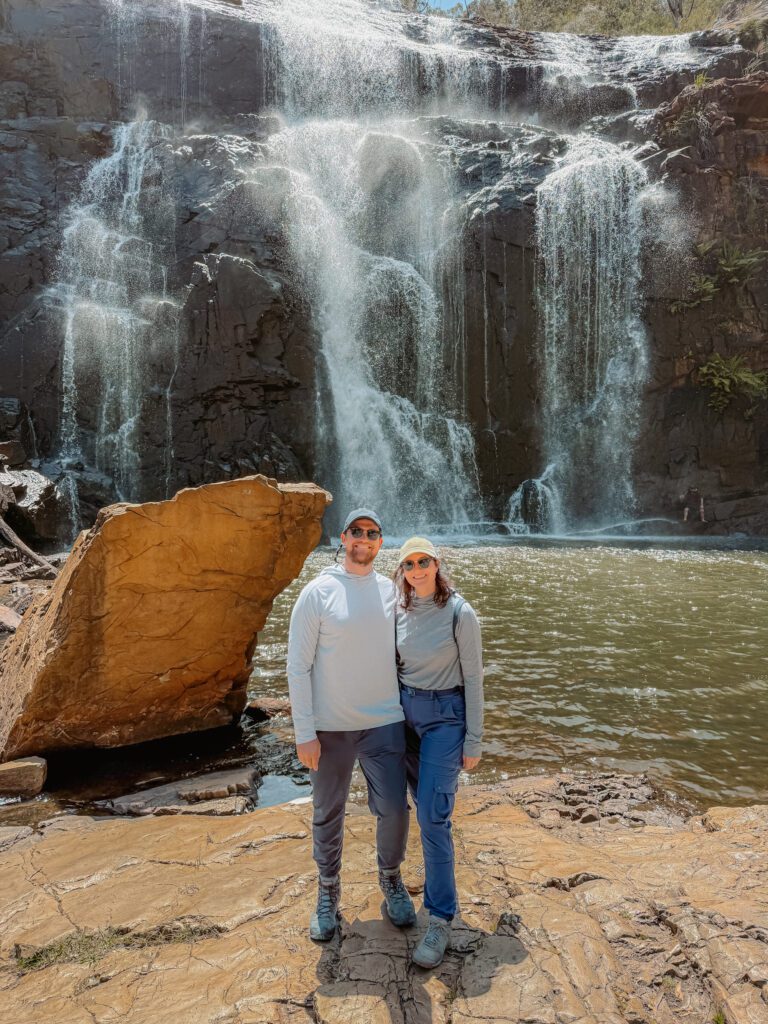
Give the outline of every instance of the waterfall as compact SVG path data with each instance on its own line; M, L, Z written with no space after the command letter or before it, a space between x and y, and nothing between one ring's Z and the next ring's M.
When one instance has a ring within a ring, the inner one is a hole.
M539 288L541 331L542 419L544 458L555 467L550 474L564 512L563 526L576 527L576 520L595 523L630 517L634 507L632 459L647 363L646 336L638 315L642 221L639 198L647 180L645 168L624 148L585 136L575 138L561 166L539 186L536 219L536 239L542 267Z
M203 62L207 17L205 7L197 7L193 0L171 0L166 15L167 34L178 59L177 97L164 97L173 114L169 120L185 126L189 113L190 87L190 69L196 65L198 110L202 110L204 73ZM110 19L110 28L115 47L117 68L117 88L120 105L126 110L146 99L142 96L142 84L136 81L135 57L142 44L142 35L147 26L141 0L103 0ZM197 60L193 60L191 7L195 5L198 27L196 44Z
M292 170L292 190L287 210L289 238L300 278L312 303L321 340L321 365L317 425L320 477L336 493L337 519L350 507L364 503L386 510L388 532L403 532L419 524L460 525L476 517L478 498L473 438L469 426L458 418L446 363L451 354L444 349L439 291L443 268L441 251L450 223L443 214L451 198L451 182L443 169L431 163L416 142L407 137L408 125L369 130L355 122L310 121L284 130L270 141L276 161Z
M326 0L320 8L315 0L282 0L264 14L270 18L266 33L271 66L269 93L274 103L290 116L340 117L353 115L366 116L448 109L453 116L465 111L498 111L499 98L503 93L503 66L498 57L464 46L463 27L448 19L438 17L420 18L420 29L408 32L401 10L378 3L362 4L357 0Z
M48 293L63 322L62 397L59 458L66 475L61 487L68 495L74 528L78 527L73 472L89 466L112 479L118 497L134 501L141 494L141 413L152 387L148 372L151 355L159 353L177 336L176 306L165 294L164 268L173 236L173 205L163 186L162 128L144 119L120 126L115 132L113 153L91 165L78 202L70 209L59 259L58 281Z
M507 513L507 525L511 534L526 535L534 533L560 534L563 530L563 514L558 491L552 482L556 466L549 464L540 478L526 479L515 491L510 498Z
M467 348L462 300L464 285L459 185L449 161L439 155L427 125L413 114L470 111L479 117L493 110L503 77L497 59L457 46L458 26L436 18L424 19L421 39L403 33L403 15L380 5L361 5L351 0L331 0L320 12L311 0L293 0L280 6L280 17L269 27L270 75L268 93L289 119L289 126L269 141L275 164L291 169L291 194L286 209L290 249L320 336L317 409L318 476L337 495L331 515L341 520L347 507L364 502L386 510L388 532L407 532L416 526L455 529L479 517L480 503L474 439L467 419Z

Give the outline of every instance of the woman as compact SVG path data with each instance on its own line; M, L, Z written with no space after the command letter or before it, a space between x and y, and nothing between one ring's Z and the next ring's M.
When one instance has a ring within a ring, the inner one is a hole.
M460 769L473 770L480 761L483 723L483 671L479 623L472 607L450 587L433 544L424 537L412 537L402 546L394 579L398 592L397 629L398 674L406 723L408 784L416 806L421 833L425 870L424 907L430 912L428 931L413 953L413 961L426 969L439 965L450 940L451 922L457 910L451 819Z

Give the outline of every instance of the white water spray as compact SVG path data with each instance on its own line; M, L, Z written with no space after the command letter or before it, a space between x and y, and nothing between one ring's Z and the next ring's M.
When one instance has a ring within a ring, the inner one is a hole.
M543 445L546 462L555 466L552 472L568 526L574 526L573 508L583 510L580 519L610 521L633 514L632 457L647 363L646 336L638 315L642 226L639 197L647 182L646 169L623 148L585 136L576 137L560 168L539 186L536 220L537 242L543 270L539 284L542 345L541 366L543 389Z
M148 390L147 368L149 359L175 338L177 323L175 304L165 295L163 268L169 256L159 240L172 245L173 207L162 187L162 130L151 121L141 120L118 127L112 153L92 166L83 186L79 202L71 209L59 260L59 282L49 293L53 305L60 307L64 325L62 368L62 408L59 455L66 471L86 464L113 478L118 497L133 501L141 493L141 412ZM71 497L73 526L77 525L73 482L70 475L63 488Z

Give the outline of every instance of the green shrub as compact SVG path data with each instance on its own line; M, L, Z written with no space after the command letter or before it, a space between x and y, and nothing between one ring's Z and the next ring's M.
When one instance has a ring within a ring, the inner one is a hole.
M742 356L723 357L716 353L705 363L698 367L697 375L699 384L710 391L709 406L721 414L729 405L734 398L743 397L757 401L768 397L768 371L756 372L749 368ZM755 411L754 404L745 411L745 416L749 418Z
M768 18L755 18L744 23L739 30L737 38L740 44L746 49L757 51L768 38Z
M768 255L768 250L756 249L744 250L724 239L721 244L713 273L697 275L692 281L688 293L685 297L671 303L669 309L673 315L712 301L721 290L728 287L743 287L749 282ZM694 251L700 261L705 261L718 243L708 242L696 246Z
M670 306L670 312L676 314L712 301L719 290L716 279L706 275L700 275L693 279L687 298L674 301Z
M686 4L686 16L676 25L667 5L656 0L538 0L517 0L515 7L517 27L532 31L575 31L588 34L623 35L665 35L698 30L711 27L722 6L722 0L696 0L692 5Z
M743 250L725 240L722 244L721 254L718 259L718 276L720 281L727 284L744 285L749 281L768 255L768 250L755 249Z

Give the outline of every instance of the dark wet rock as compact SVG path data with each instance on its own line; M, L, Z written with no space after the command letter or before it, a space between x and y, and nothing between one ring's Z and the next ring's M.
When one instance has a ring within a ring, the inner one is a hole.
M27 457L26 451L20 441L16 440L10 440L12 441L0 442L0 464L5 464L9 468L18 468L23 466L26 461Z
M254 720L259 722L271 720L276 717L290 716L291 712L291 705L288 699L260 697L249 701L244 710L244 713Z
M673 313L675 299L688 298L695 276L717 279L724 241L740 252L765 249L768 219L768 75L764 72L737 79L725 79L687 88L657 111L649 124L657 142L669 152L661 168L667 184L680 198L684 209L694 210L697 240L708 246L705 256L691 255L676 268L667 261L651 272L648 305L651 335L655 338L645 424L638 448L638 470L647 506L680 517L680 498L690 486L697 486L704 498L706 523L695 526L696 532L762 534L768 522L768 492L765 487L768 408L764 402L735 398L722 414L709 407L709 393L698 382L697 370L715 351L726 358L739 357L756 373L768 369L768 354L762 341L768 329L768 277L762 268L743 284L718 282L716 316L712 304L693 302L692 306Z
M114 814L136 816L174 814L213 815L241 814L254 809L260 776L254 768L241 768L227 771L213 772L184 779L160 786L150 788L105 802L100 806Z
M3 480L9 481L16 495L16 502L9 507L6 515L8 522L21 536L39 540L54 540L58 537L61 512L58 493L53 482L35 470L11 470L4 474Z

